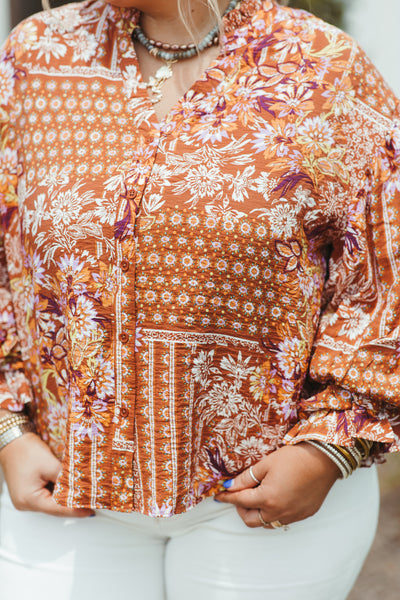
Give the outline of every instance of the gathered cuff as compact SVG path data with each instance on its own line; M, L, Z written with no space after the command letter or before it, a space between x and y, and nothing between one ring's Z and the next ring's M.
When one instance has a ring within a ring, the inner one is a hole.
M12 370L4 372L0 372L0 408L6 410L13 412L20 412L24 409L25 405L32 400L31 389L24 373L19 370Z
M321 393L300 403L299 420L288 432L283 440L285 444L290 445L309 440L313 440L350 447L354 445L356 439L361 438L372 441L380 445L381 452L391 452L400 451L400 439L396 432L400 430L400 418L398 410L386 404L378 406L372 403L369 399L353 395L348 391L335 386L330 386Z

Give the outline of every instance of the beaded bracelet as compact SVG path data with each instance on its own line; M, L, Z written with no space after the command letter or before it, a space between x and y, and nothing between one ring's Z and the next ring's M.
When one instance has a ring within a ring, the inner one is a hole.
M329 457L336 465L339 469L341 473L341 477L345 479L354 471L350 465L340 453L333 448L329 447L329 444L326 444L311 440L307 440L307 443L315 447Z
M359 438L356 441L353 447L346 447L322 442L314 440L308 440L308 443L317 448L329 457L338 467L341 473L342 478L346 478L352 474L361 464L364 459L368 458L371 452L373 445L372 441Z
M29 418L24 414L16 413L11 415L7 415L1 418L0 419L0 435L12 427L16 425L20 425L29 422Z
M17 413L18 414L8 415L0 419L0 451L8 444L26 433L34 432L35 428L33 424L27 416L23 414Z

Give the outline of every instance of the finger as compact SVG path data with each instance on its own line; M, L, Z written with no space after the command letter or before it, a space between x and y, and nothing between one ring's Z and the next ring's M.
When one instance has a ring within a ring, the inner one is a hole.
M32 505L30 509L37 512L43 512L50 515L67 518L83 518L91 516L95 514L92 509L82 508L71 508L62 506L56 503L51 493L46 489L44 488L37 492L32 498Z
M253 509L250 510L239 507L237 507L237 511L239 515L245 524L247 526L251 528L257 528L262 526L260 519L258 517L258 511Z
M274 530L283 528L285 532L288 529L289 521L282 518L278 520L277 518L273 519L267 519L266 514L261 509L253 510L255 509L249 510L243 509L239 507L237 511L239 515L247 526L251 528L257 528L262 527L263 529Z
M261 491L259 487L254 488L250 488L238 491L237 492L233 491L222 492L216 495L217 501L228 503L244 509L255 509L262 505L266 505L268 502L265 490Z
M233 479L228 480L223 483L223 485L227 490L232 491L236 491L251 488L257 487L261 482L264 477L265 477L267 470L263 464L259 462L259 463L248 468L240 474Z

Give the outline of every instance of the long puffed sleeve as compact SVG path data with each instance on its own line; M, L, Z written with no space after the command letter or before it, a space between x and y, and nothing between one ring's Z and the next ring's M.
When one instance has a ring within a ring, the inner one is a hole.
M7 230L17 225L17 178L18 162L16 150L12 148L9 142L9 130L10 112L12 108L14 86L19 74L14 65L14 53L11 45L7 44L0 58L0 167L0 192L1 214L0 249L0 407L12 411L20 411L31 398L30 386L25 373L23 361L21 355L14 308L13 304L12 281L7 263L7 254L12 257L14 271L19 269L22 259L17 248L8 243L10 238L7 234Z
M393 109L396 100L367 59L361 53L354 61L351 85L346 87L355 97L351 113L338 115L345 133L358 126L359 147L348 149L348 169L362 172L358 186L349 195L342 234L333 242L325 290L326 304L321 316L309 370L309 381L299 405L299 420L286 437L286 443L296 443L303 440L312 439L343 445L351 445L355 438L364 438L385 444L385 448L392 451L400 449L400 442L395 430L400 423L400 158L400 137L398 108Z

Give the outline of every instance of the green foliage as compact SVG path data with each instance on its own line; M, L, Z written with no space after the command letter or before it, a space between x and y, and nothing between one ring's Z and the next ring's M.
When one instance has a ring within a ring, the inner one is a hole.
M313 13L322 19L339 27L343 27L344 7L344 0L290 0L290 6L303 9Z

